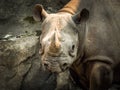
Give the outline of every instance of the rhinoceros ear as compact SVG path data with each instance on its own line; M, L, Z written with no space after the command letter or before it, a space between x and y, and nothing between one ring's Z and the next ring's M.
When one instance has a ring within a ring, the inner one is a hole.
M89 17L89 12L85 7L81 12L73 16L72 18L75 23L78 24L82 21L86 21Z
M35 21L40 21L47 17L48 15L48 13L46 12L41 4L36 4L33 10L33 17Z

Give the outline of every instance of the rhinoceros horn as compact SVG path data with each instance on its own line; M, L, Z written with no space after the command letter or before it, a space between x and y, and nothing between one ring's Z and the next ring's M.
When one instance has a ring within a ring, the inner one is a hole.
M80 4L80 1L82 0L70 0L63 8L58 11L61 12L66 12L71 14L74 15L77 11Z
M49 47L49 51L52 53L56 53L60 51L61 47L60 38L58 32L55 31L55 32L52 38L51 39L51 43Z

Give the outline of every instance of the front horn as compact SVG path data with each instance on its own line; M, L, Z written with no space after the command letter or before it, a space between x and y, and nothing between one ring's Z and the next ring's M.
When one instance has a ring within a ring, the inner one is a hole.
M56 31L51 39L51 43L49 47L49 51L53 53L56 53L60 51L61 47L61 45L58 34L57 33Z

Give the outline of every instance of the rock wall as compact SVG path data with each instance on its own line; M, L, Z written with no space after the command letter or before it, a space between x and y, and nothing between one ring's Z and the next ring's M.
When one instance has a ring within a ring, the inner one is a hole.
M43 71L41 68L40 56L38 54L38 46L39 48L38 40L40 33L41 27L41 23L39 22L37 23L33 20L32 15L32 11L35 4L39 3L43 5L46 10L50 13L51 12L55 12L63 6L68 0L21 0L1 0L0 3L0 90L54 90L56 83L55 79L56 79L55 75L47 71Z
M17 34L24 33L26 31L31 31L40 30L40 25L39 23L35 23L32 17L33 13L33 8L35 4L39 4L38 3L43 5L46 10L50 13L51 12L55 12L59 9L66 3L70 0L1 0L0 3L0 38L4 37L4 35L8 34L12 34L14 36L19 35Z
M0 46L1 44L0 51L0 86L0 90L52 90L54 89L56 84L55 80L55 76L51 73L47 71L44 71L41 69L40 58L38 54L38 37L33 35L31 36L23 37L15 40L13 41L9 40L5 41L0 41Z

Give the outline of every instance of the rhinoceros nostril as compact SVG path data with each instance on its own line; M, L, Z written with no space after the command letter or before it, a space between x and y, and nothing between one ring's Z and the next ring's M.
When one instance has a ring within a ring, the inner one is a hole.
M68 69L68 63L63 63L62 66L62 70L64 70Z
M44 63L44 66L47 67L50 65L48 63Z
M66 67L67 65L67 63L63 63L63 67Z

